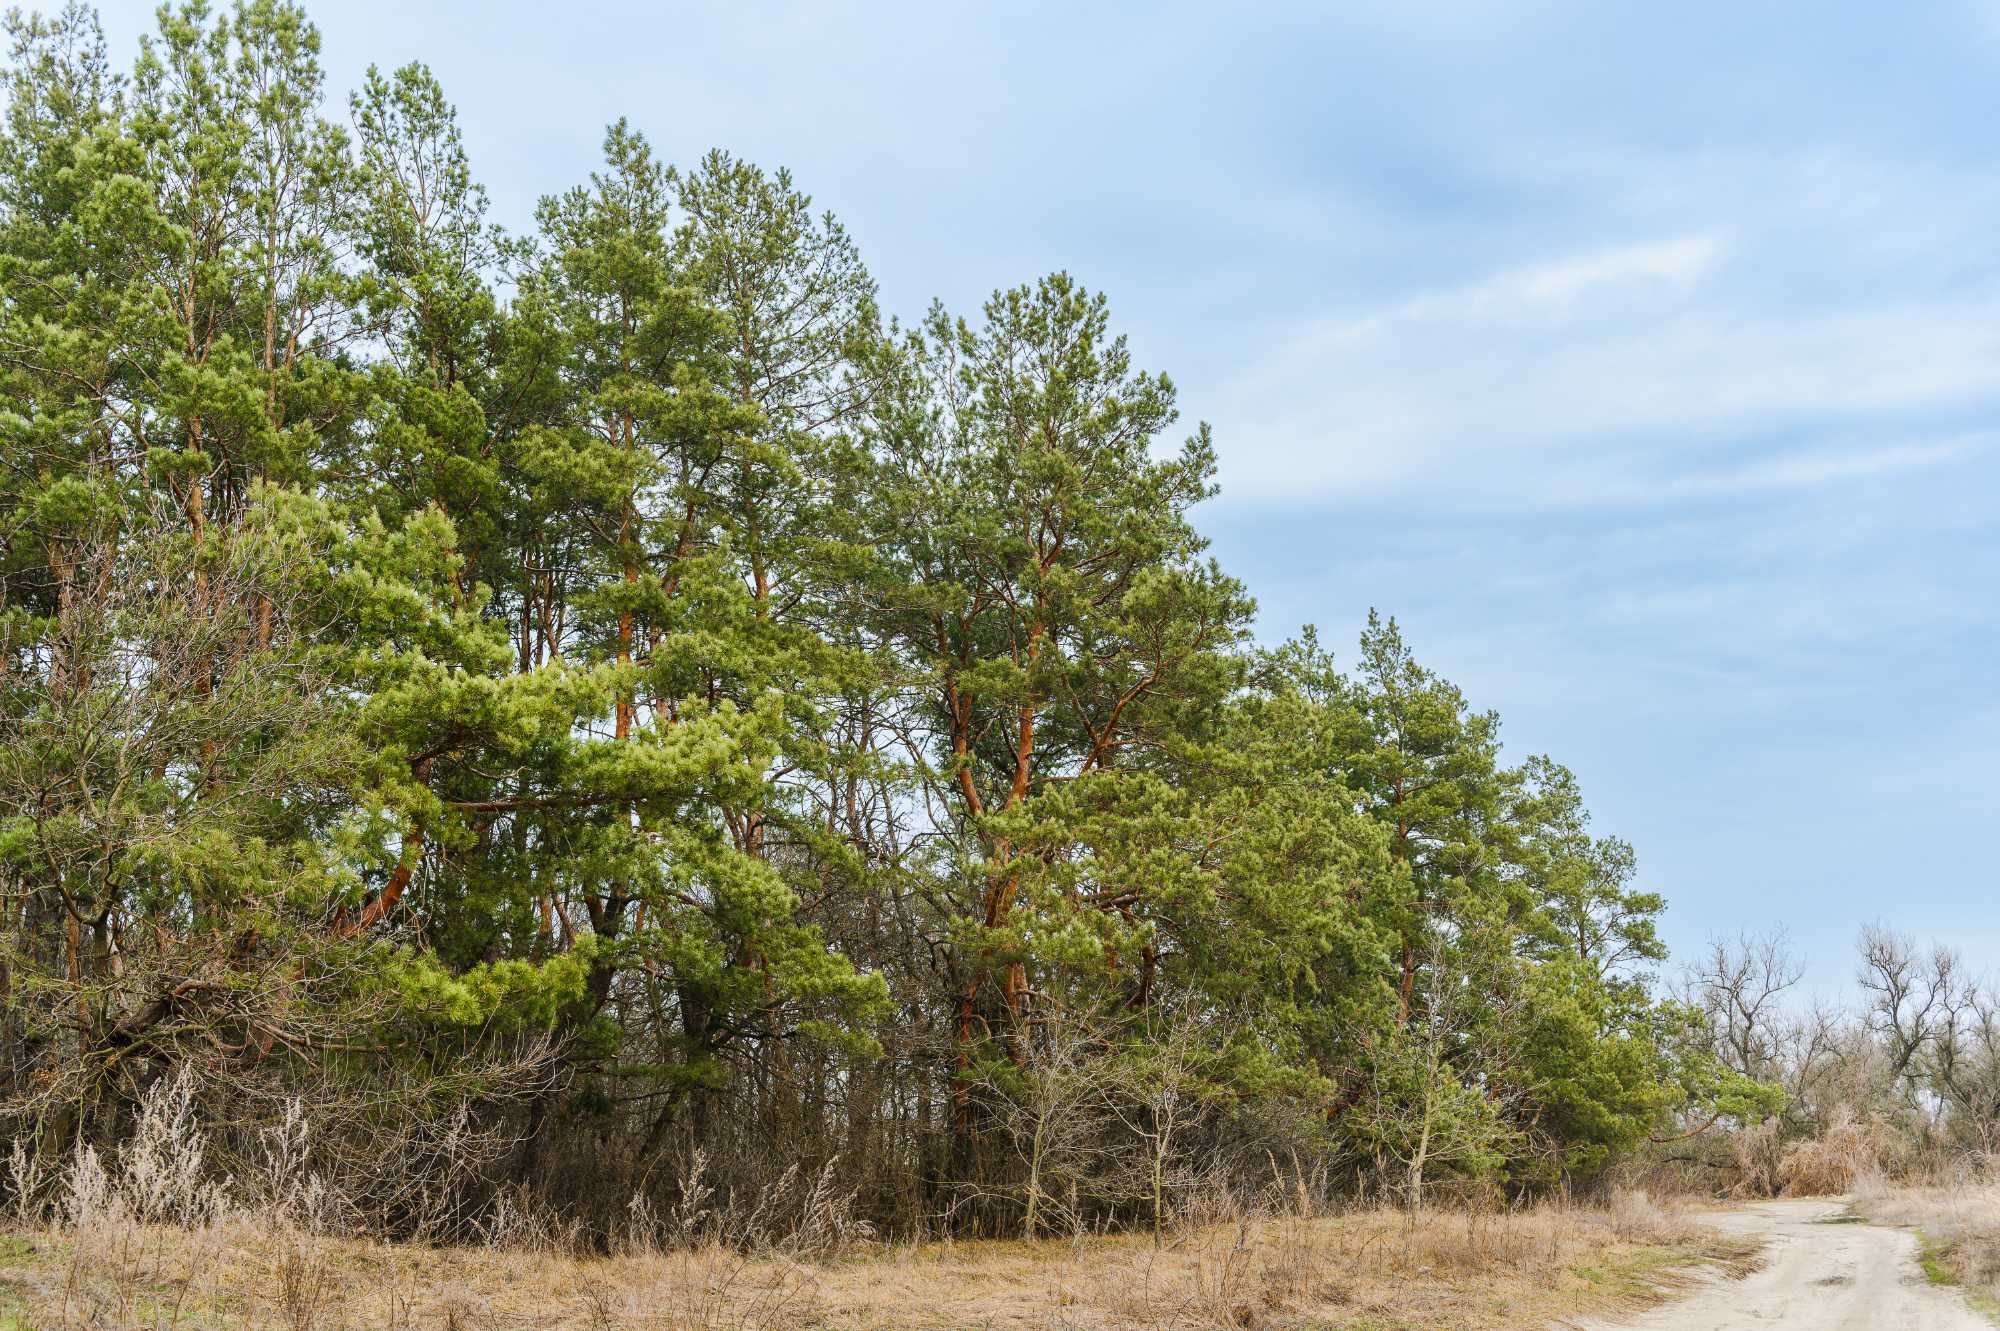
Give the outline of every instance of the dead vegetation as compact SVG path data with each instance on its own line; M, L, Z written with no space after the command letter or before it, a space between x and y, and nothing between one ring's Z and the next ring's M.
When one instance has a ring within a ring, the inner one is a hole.
M222 1170L208 1145L188 1078L165 1078L146 1093L123 1149L102 1155L87 1145L52 1163L16 1145L4 1191L13 1203L0 1249L0 1328L187 1328L191 1331L493 1331L524 1326L599 1331L942 1331L946 1328L1135 1328L1505 1328L1594 1316L1654 1300L1700 1267L1743 1262L1751 1248L1699 1225L1680 1207L1625 1188L1590 1206L1558 1198L1510 1209L1491 1188L1435 1191L1426 1209L1344 1200L1312 1166L1269 1153L1262 1184L1245 1189L1228 1170L1176 1184L1182 1200L1152 1232L1094 1230L1074 1203L1050 1205L1060 1233L1005 1241L883 1241L858 1215L831 1161L815 1174L790 1169L756 1197L728 1196L709 1184L706 1159L695 1153L676 1205L663 1213L635 1193L612 1233L587 1230L527 1192L503 1193L478 1219L478 1242L387 1241L353 1225L353 1202L312 1167L310 1115L296 1106Z
M1433 1210L1420 1218L1388 1210L1311 1217L1262 1206L1181 1230L1156 1247L1149 1236L859 1246L810 1258L772 1248L752 1253L715 1243L594 1258L543 1246L431 1247L334 1238L240 1214L199 1226L142 1224L117 1211L17 1235L0 1255L0 1274L22 1324L40 1328L127 1327L293 1331L544 1328L583 1331L776 1331L949 1328L1246 1328L1327 1325L1463 1328L1527 1327L1649 1301L1697 1264L1742 1261L1746 1250L1633 1193L1603 1208L1551 1205L1519 1212Z
M1511 1211L1472 1194L1428 1209L1327 1209L1324 1191L1274 1157L1266 1184L1251 1194L1216 1185L1157 1233L1108 1235L1075 1228L1063 1239L883 1244L858 1222L830 1167L816 1176L792 1175L748 1206L722 1207L698 1180L671 1215L635 1201L608 1254L524 1196L494 1210L482 1244L434 1245L352 1237L337 1189L300 1165L306 1125L296 1113L270 1134L259 1168L220 1180L212 1170L185 1082L166 1081L149 1094L126 1150L108 1159L85 1146L51 1169L18 1148L11 1159L12 1231L0 1246L0 1327L303 1331L488 1331L524 1327L603 1331L917 1331L930 1328L1128 1328L1150 1331L1338 1325L1453 1328L1535 1326L1650 1300L1698 1265L1741 1261L1747 1250L1635 1190L1593 1207L1557 1202Z
M1796 1142L1787 1147L1780 1161L1778 1180L1783 1193L1790 1196L1821 1196L1845 1194L1853 1190L1856 1185L1878 1176L1887 1147L1887 1130L1879 1120L1861 1118L1842 1106L1834 1112L1819 1138Z
M1882 1178L1886 1164L1897 1154L1894 1133L1878 1116L1861 1117L1844 1105L1836 1105L1818 1137L1786 1142L1781 1134L1781 1121L1775 1117L1737 1132L1729 1139L1735 1158L1736 1180L1731 1193L1738 1198L1839 1196Z
M1923 1269L1934 1282L1963 1287L1975 1305L1991 1315L2000 1311L2000 1184L1969 1179L1919 1186L1893 1186L1876 1181L1859 1188L1855 1200L1856 1209L1878 1223L1909 1226L1919 1234Z

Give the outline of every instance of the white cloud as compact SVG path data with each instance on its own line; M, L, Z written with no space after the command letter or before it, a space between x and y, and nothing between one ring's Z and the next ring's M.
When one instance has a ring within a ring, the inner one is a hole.
M1719 246L1712 235L1698 234L1655 243L1621 246L1510 272L1488 286L1499 294L1515 294L1536 302L1568 301L1594 288L1636 281L1654 281L1686 286L1709 268Z
M1360 498L1416 489L1483 499L1501 493L1558 503L1822 484L1951 459L1972 445L1935 418L2000 399L2000 275L1966 261L1991 209L1983 194L1953 194L1949 180L1810 153L1785 169L1766 167L1767 190L1731 199L1757 171L1753 163L1690 166L1682 229L1577 250L1366 310L1334 311L1265 332L1262 362L1194 405L1219 428L1225 496L1247 501ZM1775 457L1765 438L1783 433L1791 442ZM1829 206L1838 179L1848 186L1844 206ZM1717 467L1716 449L1734 450L1738 464ZM1643 187L1650 207L1664 186L1654 178ZM1913 236L1894 233L1903 215Z

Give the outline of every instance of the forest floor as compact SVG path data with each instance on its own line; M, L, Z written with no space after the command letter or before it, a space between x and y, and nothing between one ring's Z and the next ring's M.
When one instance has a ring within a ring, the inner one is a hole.
M494 1331L549 1327L562 1331L1004 1331L1237 1328L1352 1328L1356 1331L1524 1331L1641 1309L1714 1273L1744 1275L1762 1243L1754 1234L1726 1233L1631 1196L1610 1208L1549 1207L1508 1215L1436 1210L1417 1220L1390 1211L1325 1218L1255 1218L1180 1233L1156 1248L1148 1236L873 1247L819 1261L747 1256L716 1248L605 1258L490 1248L436 1248L320 1238L240 1221L195 1231L123 1224L76 1232L31 1231L0 1239L0 1328L185 1328L189 1331Z

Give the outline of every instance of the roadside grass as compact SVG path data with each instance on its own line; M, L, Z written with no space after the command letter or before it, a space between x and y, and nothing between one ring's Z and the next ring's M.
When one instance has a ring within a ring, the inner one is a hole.
M1634 1309L1660 1300L1705 1272L1739 1275L1749 1268L1757 1243L1721 1235L1680 1213L1628 1195L1609 1207L1551 1206L1516 1212L1434 1211L1417 1220L1396 1211L1367 1211L1329 1217L1249 1216L1187 1230L1157 1248L1147 1236L863 1246L812 1260L703 1247L592 1257L546 1248L439 1248L326 1238L236 1219L195 1231L137 1226L118 1234L26 1230L0 1240L0 1331L95 1327L227 1331L706 1331L1123 1331L1198 1331L1221 1328L1369 1331L1505 1331Z
M1919 1264L1930 1284L1959 1290L1970 1307L1996 1325L2000 1325L2000 1294L1990 1282L1982 1285L1968 1285L1966 1276L1976 1268L1964 1240L1940 1242L1920 1228L1916 1232L1919 1242Z
M1964 1185L1954 1187L1868 1188L1861 1191L1854 1202L1859 1218L1911 1228L1918 1238L1920 1267L1931 1284L1958 1289L1973 1309L2000 1326L2000 1185Z

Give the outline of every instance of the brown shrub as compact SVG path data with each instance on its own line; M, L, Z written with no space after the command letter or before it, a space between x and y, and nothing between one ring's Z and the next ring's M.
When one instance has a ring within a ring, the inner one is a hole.
M1772 1197L1780 1192L1784 1150L1779 1134L1781 1125L1775 1117L1740 1130L1733 1136L1731 1144L1735 1155L1739 1178L1731 1192L1737 1197Z
M1878 1121L1859 1119L1845 1105L1834 1109L1819 1140L1794 1143L1784 1151L1776 1174L1782 1193L1793 1196L1818 1196L1851 1192L1857 1183L1873 1177L1879 1172L1883 1131Z

